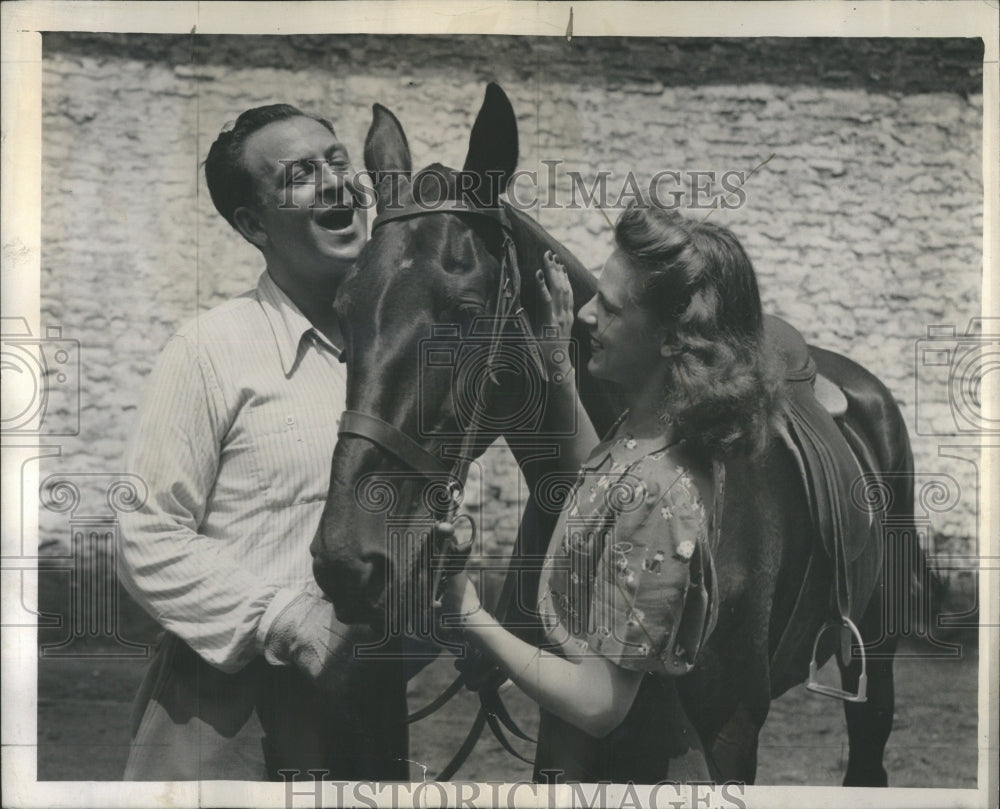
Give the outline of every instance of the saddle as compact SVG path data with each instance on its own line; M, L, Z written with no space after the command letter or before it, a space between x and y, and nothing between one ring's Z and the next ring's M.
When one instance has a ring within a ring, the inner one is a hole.
M774 316L765 316L765 338L767 349L783 359L785 370L785 418L779 436L798 467L804 495L808 503L816 539L813 554L821 553L832 562L834 583L831 604L832 617L840 618L835 623L851 630L860 644L861 639L854 623L859 620L872 594L881 566L881 523L873 511L851 503L851 489L861 476L875 471L856 435L845 423L849 403L842 390L832 381L819 374L802 335L786 322ZM817 586L819 575L811 561L795 611L815 594L805 592ZM799 638L789 637L787 629L772 657L772 665L798 645ZM798 623L794 612L788 628ZM848 698L840 692L828 695Z

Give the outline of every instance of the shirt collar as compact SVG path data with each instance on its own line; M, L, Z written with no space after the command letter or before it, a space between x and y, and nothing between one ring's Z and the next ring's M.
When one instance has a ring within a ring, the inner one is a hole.
M339 357L341 352L327 337L317 330L286 294L278 286L265 269L259 278L257 288L257 296L273 332L284 372L287 377L293 372L299 355L299 350L304 337L309 334L313 334L332 351L335 357Z

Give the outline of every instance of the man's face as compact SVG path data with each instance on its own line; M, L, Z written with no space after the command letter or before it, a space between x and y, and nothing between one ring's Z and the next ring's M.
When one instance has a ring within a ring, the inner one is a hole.
M254 180L257 200L252 208L260 227L252 241L262 249L272 272L304 284L314 284L319 288L339 281L352 267L366 241L366 211L358 202L359 197L346 149L324 125L308 117L298 116L266 125L246 139L243 151L244 164Z

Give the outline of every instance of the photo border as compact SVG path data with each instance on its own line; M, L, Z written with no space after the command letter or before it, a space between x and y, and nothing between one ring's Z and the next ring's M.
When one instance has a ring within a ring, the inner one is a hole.
M33 334L40 334L41 103L43 30L215 34L375 33L380 34L473 34L547 36L871 37L982 37L985 47L983 83L983 154L984 212L982 317L1000 317L998 183L1000 144L997 123L1000 92L998 10L996 2L703 2L666 3L558 2L350 2L262 3L38 2L2 4L2 199L0 207L3 252L0 294L3 316L25 317ZM288 793L283 784L231 782L149 783L109 782L36 782L37 695L37 629L5 626L2 635L2 737L3 805L8 806L285 806ZM998 633L998 564L980 569L979 752L978 789L848 789L828 787L747 787L742 799L750 807L857 806L901 807L996 806L998 783ZM2 472L2 529L4 557L23 535L37 535L37 513L12 500L23 484L27 492L38 491L37 473L21 466L21 449L42 451L45 446L5 439ZM982 439L982 469L979 535L985 539L984 557L999 558L1000 512L986 494L1000 492L1000 442ZM496 794L503 805L560 805L569 788L527 790L521 783ZM1000 381L994 373L982 400L995 419L1000 401ZM37 571L22 570L25 599L37 598ZM2 595L3 615L21 609L21 596L6 589ZM462 782L441 784L450 801L461 797ZM399 805L409 805L416 784L398 791ZM626 797L624 784L606 793ZM648 795L649 787L635 787L637 796Z

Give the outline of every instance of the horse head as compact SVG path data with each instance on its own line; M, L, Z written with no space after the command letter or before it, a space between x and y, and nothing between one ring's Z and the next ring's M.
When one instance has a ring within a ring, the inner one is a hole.
M468 463L504 431L507 416L522 407L525 386L540 385L540 366L519 363L525 352L495 351L499 340L529 343L517 293L520 282L512 252L510 225L499 199L517 163L517 128L511 104L498 86L491 84L474 127L462 172L436 163L413 175L408 142L401 126L389 110L377 104L365 146L365 163L375 182L377 215L372 238L338 293L335 310L342 327L348 374L347 409L332 464L331 489L313 548L315 578L335 604L339 618L348 622L376 620L383 616L412 622L427 584L428 535L434 520L447 515L460 495Z
M550 344L534 340L530 324L538 305L534 275L546 250L556 251L567 267L577 308L591 298L597 285L591 272L535 222L500 199L517 165L517 122L511 104L498 85L490 84L472 130L467 155L461 172L435 163L414 175L404 129L390 111L377 103L365 146L365 164L375 183L377 215L371 238L339 292L334 306L343 332L348 375L347 406L333 460L329 495L312 549L315 577L345 622L425 620L431 572L428 535L436 519L452 514L471 461L502 435L518 460L530 488L550 470L539 425L548 393L541 354ZM621 410L607 386L581 373L580 395L597 429L606 429ZM585 370L590 350L584 325L576 324L577 367ZM558 509L536 516L533 536L544 539Z

